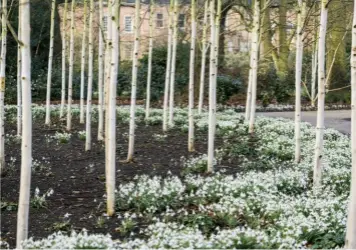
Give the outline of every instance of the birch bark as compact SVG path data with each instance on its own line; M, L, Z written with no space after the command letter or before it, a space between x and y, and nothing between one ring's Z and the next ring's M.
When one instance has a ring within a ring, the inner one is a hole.
M137 83L138 63L139 50L140 34L140 0L136 0L135 3L135 13L134 36L134 47L132 64L132 79L131 98L130 117L129 140L128 152L127 161L132 161L133 159L134 152L135 134L135 125L136 99Z
M151 92L152 72L152 62L153 42L153 32L154 30L153 25L154 13L155 5L154 0L150 0L150 6L149 25L149 45L148 62L148 66L146 94L146 108L145 119L148 119L150 114L150 104Z
M174 119L173 121L174 115L174 87L175 81L176 61L177 46L178 38L178 1L180 0L173 0L174 2L174 8L173 13L174 11L173 18L173 37L172 54L171 63L170 82L170 86L169 107L169 119L168 123L170 127L174 127Z
M252 55L251 72L252 70L251 77L251 110L249 124L249 132L251 135L254 131L255 116L256 108L257 86L257 81L258 59L258 47L260 23L260 4L261 4L260 0L256 0L255 2L254 11L254 22L252 48L251 57Z
M62 76L61 95L61 99L60 114L60 118L63 118L64 114L65 97L66 85L66 39L66 30L67 16L68 0L65 0L63 12L62 31Z
M92 102L92 95L93 73L93 58L94 54L93 39L93 27L94 5L94 0L90 0L90 4L89 25L89 51L88 72L87 100L86 113L86 141L85 150L87 151L91 150L91 124Z
M206 40L207 34L208 22L209 0L206 0L204 4L204 9L203 26L202 45L202 52L200 80L199 97L198 110L198 114L202 113L203 104L204 100L204 96L205 76L206 59L207 49L207 38Z
M354 1L354 9L352 31L352 38L351 61L351 80L352 90L351 119L351 135L352 165L351 183L350 200L348 214L346 233L345 244L345 249L356 249L356 1Z
M85 68L86 62L87 40L88 32L87 15L88 7L87 9L88 1L89 0L84 0L83 21L83 29L82 40L81 61L81 74L80 95L80 123L84 124L85 120L84 119L84 112L85 114L84 107L84 102L85 102L84 98L85 80ZM87 73L90 74L90 73L91 72Z
M318 109L317 114L316 137L316 142L315 149L314 162L313 183L315 188L318 188L321 184L323 148L324 121L325 107L325 87L326 83L325 72L325 43L327 24L327 19L328 11L327 4L328 0L322 0L321 5L320 29L319 33L318 48Z
M51 13L51 17L50 36L50 45L49 56L48 67L47 86L46 106L46 113L45 124L48 125L50 124L50 108L51 88L52 74L53 56L53 52L54 34L55 14L56 4L56 0L52 0Z
M190 55L189 76L189 121L188 142L188 150L189 152L193 152L195 150L194 145L194 90L194 81L195 59L195 55L196 33L196 28L197 24L196 19L196 4L195 0L191 0L191 40Z
M106 110L108 118L107 135L107 139L106 173L107 204L107 212L108 216L113 216L115 212L115 200L116 166L116 91L119 60L119 38L120 22L119 18L120 8L120 0L111 0L111 19L112 24L110 25L112 30L112 45L111 54L110 83L108 83L108 109Z
M21 167L20 186L17 221L17 231L16 244L18 250L22 248L21 244L23 240L27 239L28 235L28 223L29 215L30 193L31 175L32 159L32 127L31 94L31 53L30 42L31 44L30 35L31 30L30 27L30 0L20 0L20 9L19 13L21 13L21 37L23 45L21 45L21 49L22 67L21 66L22 92L23 114L22 121L23 123L22 130L21 159Z
M75 19L75 0L72 0L71 7L71 16L70 37L70 49L69 64L69 68L68 89L68 93L67 114L67 130L70 131L72 126L72 116L71 112L72 98L73 73L74 65L74 41Z
M165 84L164 96L163 111L163 131L166 132L167 130L167 120L168 106L170 79L171 64L172 56L172 41L173 27L172 23L173 15L172 16L173 9L173 5L175 0L170 0L169 15L169 26L168 30L167 55L166 69Z

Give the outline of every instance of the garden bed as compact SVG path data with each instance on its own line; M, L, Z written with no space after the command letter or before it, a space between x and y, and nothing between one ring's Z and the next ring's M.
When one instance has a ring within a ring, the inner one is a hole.
M77 123L68 143L59 143L57 138L47 143L49 136L63 129L63 123L58 121L57 129L36 125L34 129L34 158L50 161L32 175L32 194L39 188L41 194L52 188L55 192L45 200L44 206L32 206L30 213L30 234L36 240L58 231L64 231L41 241L28 241L25 247L34 248L169 248L286 248L303 247L330 248L343 247L350 179L351 158L349 137L331 129L325 130L325 145L323 185L320 191L312 192L312 169L315 129L307 123L302 123L302 163L293 164L294 146L294 122L288 120L257 117L256 132L252 138L247 132L248 128L242 116L229 109L218 114L217 143L215 174L209 175L204 174L206 159L207 115L196 116L196 154L187 154L187 110L177 110L175 117L176 128L163 135L161 131L161 110L153 110L151 119L143 122L144 110L139 107L135 162L130 164L118 162L126 157L128 109L118 109L119 118L118 135L117 215L112 218L105 217L104 150L101 142L94 141L93 150L87 154L84 150L84 143L76 133L85 127ZM8 164L11 156L18 158L12 170L2 180L2 213L1 238L13 247L16 227L16 203L18 198L19 148L15 137L7 144ZM36 107L34 113L38 120L43 118L43 107ZM78 232L84 227L89 231L66 236L72 229ZM15 127L8 122L7 134ZM93 129L93 138L96 138L96 129ZM8 113L12 113L14 108L8 108ZM103 235L92 235L99 232Z

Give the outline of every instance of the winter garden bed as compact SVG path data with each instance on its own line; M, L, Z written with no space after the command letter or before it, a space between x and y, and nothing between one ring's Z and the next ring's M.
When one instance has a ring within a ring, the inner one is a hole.
M176 128L165 134L160 133L161 110L153 110L149 121L144 121L144 109L138 108L138 118L136 163L132 165L118 163L117 192L117 217L107 218L104 214L104 182L103 149L101 143L95 142L94 152L84 153L84 144L77 133L84 126L77 124L71 136L58 133L65 125L59 120L49 137L44 135L45 127L37 124L38 137L53 138L49 142L52 151L59 151L49 160L50 174L46 177L47 170L36 170L31 184L34 191L38 182L42 191L53 188L55 194L45 199L46 206L38 209L31 207L30 226L38 220L35 228L30 228L30 236L36 237L24 243L25 248L215 248L331 248L343 246L349 190L351 159L349 137L331 129L325 130L325 145L323 187L316 193L311 192L311 183L315 129L307 123L302 123L302 162L297 165L293 163L294 147L294 124L291 120L256 117L256 135L249 137L242 115L232 110L218 112L216 174L204 175L206 146L207 114L196 117L197 136L197 154L186 154L187 111L182 109L176 111L175 120ZM13 218L7 224L1 223L2 239L13 244L12 238L16 221L17 177L19 170L16 162L15 170L4 177L2 184L2 218ZM119 159L126 153L125 131L127 133L128 108L118 108ZM36 124L43 123L44 107L36 106L32 112L37 120ZM15 118L15 107L7 107L7 125ZM16 137L9 137L7 151L15 152ZM33 155L40 157L43 152L38 151ZM80 195L73 192L81 186ZM67 142L60 142L62 137L67 138ZM73 112L77 117L79 113L76 108ZM63 184L57 184L58 178L62 180ZM91 160L95 167L88 165ZM51 217L57 218L55 224ZM80 231L84 227L89 231ZM58 115L57 108L53 114ZM50 220L50 226L45 220ZM9 154L8 165L11 160Z

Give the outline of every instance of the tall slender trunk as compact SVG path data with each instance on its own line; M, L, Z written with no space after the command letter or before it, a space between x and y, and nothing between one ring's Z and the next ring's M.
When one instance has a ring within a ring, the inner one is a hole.
M317 44L316 44L312 47L314 47L312 57L312 70L311 87L311 106L314 107L315 107L316 93L317 68L318 60L318 53Z
M118 70L119 60L119 35L120 25L119 21L120 5L120 0L111 0L111 16L112 24L110 25L112 29L112 46L111 53L110 83L108 83L108 109L106 110L106 114L108 117L108 131L106 131L107 135L107 141L106 148L107 146L106 167L106 178L107 200L107 213L109 216L113 216L115 212L115 196L116 154L116 91Z
M5 135L4 124L5 114L4 116L5 110L4 104L5 90L5 75L6 59L7 37L7 28L6 24L7 16L7 0L2 0L2 13L1 17L2 23L1 46L0 71L0 173L3 173L2 172L5 167Z
M215 13L215 0L210 0L210 23L211 27L210 36L210 52L209 75L210 73L209 82L209 115L208 144L208 151L207 172L212 172L214 163L214 137L215 127L214 129L215 124L214 123L215 119L216 111L214 107L215 101L213 96L215 92L214 88L216 87L214 83L215 73L215 67L214 69L216 63L214 54L216 46L216 37L215 32L216 32L214 23Z
M83 19L83 23L84 29L83 27L82 41L81 60L81 75L80 94L80 123L84 124L84 112L85 114L84 108L84 104L85 100L84 99L85 79L85 72L86 58L87 44L86 39L88 35L87 13L87 8L88 0L84 0L84 8ZM90 74L90 73L91 72L87 73Z
M57 0L52 0L51 15L50 37L50 45L49 56L48 67L47 86L46 106L46 113L45 124L48 125L50 124L50 108L51 88L52 74L53 54L54 32L55 17L56 1Z
M173 9L173 4L175 0L170 0L169 15L169 26L168 30L167 55L166 69L165 82L164 98L163 109L163 132L167 131L167 122L168 102L169 95L170 77L171 66L172 54L172 42L173 26L172 21L173 23L173 13L172 15Z
M69 68L68 89L68 94L67 115L67 130L70 131L71 129L72 116L71 112L72 98L72 92L73 78L74 58L74 40L75 20L75 0L72 0L71 7L71 16L70 37L70 49L69 64Z
M301 0L298 0L298 5L297 28L296 52L295 80L295 86L296 90L295 97L295 163L299 163L301 159L301 128L300 130L301 122L301 90L302 72L303 50L303 24L305 8L305 1Z
M131 97L130 118L129 139L128 152L127 161L132 161L133 159L134 152L135 134L135 123L136 101L137 84L138 62L139 51L140 33L140 0L136 0L135 3L135 12L134 35L134 47L132 65L132 80Z
M216 11L215 24L215 42L214 55L215 59L214 72L215 70L214 79L214 86L213 91L214 89L213 98L214 101L213 108L215 110L214 117L214 121L213 125L214 133L213 131L214 136L214 140L215 140L216 122L216 107L217 103L216 99L217 79L218 74L219 56L219 50L220 32L221 14L221 10L222 0L216 0L217 2L216 7L217 7Z
M63 12L64 12L63 16L62 27L62 77L61 96L60 116L60 118L63 118L64 114L65 97L66 87L66 30L67 16L68 0L65 0Z
M252 58L251 69L252 73L251 84L251 110L249 124L249 132L250 134L254 132L255 114L256 110L257 88L257 81L258 59L258 51L259 47L258 43L259 39L260 19L259 21L260 15L260 0L256 0L255 2L254 11L254 22L253 33L252 50L251 54Z
M203 28L202 41L202 52L200 80L199 98L198 109L198 114L202 113L203 104L204 100L205 70L206 64L207 44L207 38L206 40L207 35L207 31L208 25L207 26L208 18L209 5L208 7L209 0L206 0L204 6Z
M109 154L109 147L108 149L109 141L109 89L111 81L111 71L112 67L111 62L111 58L113 51L112 37L113 23L111 19L112 13L112 3L115 3L111 0L109 1L108 10L108 17L106 37L105 59L104 82L104 93L105 115L105 124L104 122L105 130L104 132L105 136L105 155L108 156ZM106 160L106 175L108 175L108 168L109 164Z
M318 59L318 106L317 117L316 136L316 140L314 162L314 166L313 183L315 188L319 187L321 184L322 167L323 145L324 124L325 102L325 87L326 83L325 72L325 41L327 25L327 19L328 11L327 4L328 0L322 0L321 5L320 29L319 34Z
M248 86L246 98L245 113L245 120L248 121L249 121L251 112L251 105L252 87L252 64L253 62L251 54L250 57L250 67L249 71ZM255 34L256 33L251 34L254 36ZM253 41L253 38L252 39Z
M152 64L153 41L153 29L154 11L155 7L154 4L154 0L150 0L150 7L149 26L149 44L148 63L147 83L146 92L146 110L145 119L148 119L150 114L150 104L151 92Z
M28 223L29 215L30 193L31 176L32 156L32 122L31 99L31 66L30 27L30 0L20 0L20 9L19 13L21 13L21 40L23 44L21 45L22 71L21 75L22 83L22 89L23 117L21 155L21 166L20 187L18 207L17 226L17 230L16 245L18 249L22 248L21 244L28 236Z
M99 93L98 100L98 138L96 138L100 141L104 139L104 118L103 110L104 98L103 94L104 68L104 39L103 20L104 16L103 11L103 0L99 0L99 39L98 60L98 95Z
M314 31L314 37L315 41L313 43L312 62L312 68L311 87L311 106L314 107L315 107L316 94L316 85L317 75L318 55L318 27L317 20L318 16L314 17L313 29ZM316 2L315 4L315 8L318 8L318 4Z
M196 4L195 0L192 0L191 3L191 40L190 55L189 76L189 122L188 143L188 150L189 152L193 152L195 150L194 145L194 110L193 112L194 106L194 81L195 59L195 55L196 33L196 28L197 24L196 19Z
M22 65L21 58L21 47L19 43L17 46L17 134L18 136L21 135L22 123L22 92L21 87L21 63ZM21 20L20 22L21 18L20 8L19 7L18 22L18 38L21 42L21 24L20 26Z
M175 81L176 61L177 46L178 38L178 1L180 0L174 0L174 8L173 13L174 11L173 18L173 38L172 53L171 64L170 85L169 108L169 119L168 123L170 127L174 127L174 119L173 121L174 115L174 87Z
M350 201L348 211L347 227L346 229L345 248L348 249L356 249L356 0L354 2L354 10L352 32L351 67L351 73L352 97L351 124L351 144L352 166L351 182Z
M92 105L91 107L92 101L92 95L93 73L93 58L94 54L93 41L93 26L94 4L94 0L90 0L90 4L89 25L89 52L88 73L87 99L86 114L86 138L85 149L86 151L91 150L91 119Z

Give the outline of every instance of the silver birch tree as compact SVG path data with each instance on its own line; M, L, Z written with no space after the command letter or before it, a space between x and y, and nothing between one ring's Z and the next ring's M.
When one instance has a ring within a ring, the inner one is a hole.
M215 13L215 0L210 0L210 22L211 26L210 37L210 50L209 79L209 113L208 144L208 149L207 172L212 172L214 164L214 145L215 119L216 111L214 107L215 101L214 95L215 91L214 88L216 87L214 83L215 73L215 63L216 63L214 54L216 45L216 37L215 32L216 32L214 23Z
M19 136L21 135L22 123L22 104L21 75L21 47L20 43L18 43L17 48L17 135ZM18 38L20 42L21 40L21 24L20 26L21 20L20 22L21 18L20 8L19 7L18 22Z
M325 72L325 44L327 24L328 8L327 4L329 0L322 0L321 5L320 27L318 45L318 108L317 115L316 136L316 140L314 160L313 183L315 188L319 187L321 183L322 167L323 145L324 124L325 104L325 87L326 83Z
M258 59L258 53L259 47L258 43L259 39L260 19L260 4L261 4L260 0L256 0L255 2L253 20L254 25L253 26L253 32L251 54L252 59L251 68L251 102L251 106L249 124L249 133L253 133L254 131L255 116L256 108L257 85L257 81Z
M90 0L89 28L88 33L89 31L89 46L88 51L89 49L88 74L88 78L87 95L86 116L86 138L85 149L86 151L91 150L91 123L92 101L92 95L93 73L93 58L94 54L93 39L93 19L95 7L94 6L94 0Z
M198 114L202 113L203 104L204 100L204 95L205 77L206 57L208 47L207 44L207 36L208 22L209 0L206 0L204 4L204 10L203 25L202 44L201 66L200 79L199 97L198 110Z
M116 93L117 79L119 60L119 36L120 22L119 18L120 8L120 0L110 0L111 6L111 20L112 24L110 25L112 29L112 44L111 53L110 83L108 83L108 109L106 110L106 114L108 117L108 124L106 134L106 145L107 149L106 164L106 179L107 201L107 214L110 216L114 215L115 211L115 188L116 162Z
M99 38L98 59L98 95L99 93L98 100L98 138L96 138L100 141L104 139L104 116L103 112L104 98L103 94L104 68L104 29L103 20L104 16L103 7L103 0L99 0Z
M194 145L194 90L194 81L195 59L195 55L196 33L196 28L197 24L196 17L196 4L195 0L191 0L191 36L190 55L189 76L189 115L188 113L189 121L188 142L188 150L189 152L193 152L195 150Z
M88 7L87 9L88 1L89 0L84 0L83 19L83 27L81 55L81 73L80 94L80 123L84 124L84 112L85 114L84 108L84 104L85 100L84 99L85 79L85 72L86 58L87 44L88 28L87 19L87 15ZM90 72L87 73L90 74Z
M169 109L169 118L168 123L170 127L174 127L174 119L173 121L174 115L174 87L175 81L176 61L177 46L178 38L178 1L180 0L174 0L173 19L173 39L172 50L171 67L170 78L170 82Z
M165 83L164 93L163 114L163 131L166 132L167 130L167 119L168 107L170 79L171 64L172 58L172 49L173 29L173 9L174 1L176 0L170 0L170 5L168 14L168 18L169 22L168 27L167 56L166 68Z
M135 123L136 101L137 84L138 62L139 51L140 35L140 0L135 0L135 11L134 34L134 47L132 65L132 80L131 95L130 118L129 137L128 152L127 161L132 161L133 159L134 152L135 134Z
M47 83L47 87L46 106L46 111L45 124L48 125L50 124L50 103L51 93L52 75L53 55L54 34L55 16L56 4L56 0L52 0L51 12L51 16L50 35L50 44L49 55L48 68Z
M299 163L301 159L301 101L301 95L302 73L303 49L303 26L304 16L306 4L304 0L298 0L297 28L296 51L295 79L295 86L296 90L295 95L295 163Z
M29 215L30 193L31 175L32 157L32 127L31 94L31 51L30 30L31 32L30 23L30 0L20 0L19 13L21 13L21 37L22 41L21 50L22 65L21 69L22 91L23 114L22 119L23 124L22 129L21 160L21 166L20 187L18 207L17 228L16 246L19 250L22 248L21 244L23 240L27 239L28 235L28 223Z
M146 106L145 119L148 119L150 114L150 106L151 92L152 72L152 62L153 42L153 35L154 27L153 29L154 13L155 8L154 1L155 0L150 0L150 6L149 25L149 43L148 62L148 70L147 77L146 96Z
M5 110L4 102L5 92L5 73L6 63L7 41L7 28L6 24L7 18L7 0L2 0L2 13L1 17L2 23L1 41L1 45L0 78L0 173L2 172L5 167L5 133L4 124L5 114L4 116Z
M347 249L356 249L356 0L354 2L354 9L352 31L352 37L351 60L351 83L352 87L351 114L351 145L352 165L351 182L350 199L348 211L347 226L346 230L345 247Z
M70 36L70 49L69 64L69 68L68 89L68 93L67 114L67 130L69 131L71 130L72 114L71 115L72 95L73 76L74 60L74 42L75 18L75 0L72 0L71 7L71 15Z
M66 45L67 41L66 36L66 30L67 16L68 0L65 0L63 12L62 31L62 75L61 94L61 99L60 114L60 118L63 118L64 115L66 87Z

